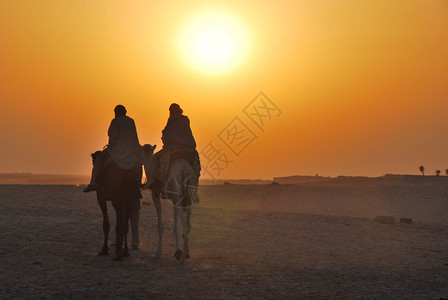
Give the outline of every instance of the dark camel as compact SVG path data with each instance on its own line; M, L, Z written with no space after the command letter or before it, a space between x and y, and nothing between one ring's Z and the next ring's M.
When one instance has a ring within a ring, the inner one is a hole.
M115 260L120 261L125 257L129 257L129 249L127 245L127 235L129 227L129 223L130 215L134 213L138 213L138 202L141 197L140 191L141 173L140 177L133 171L120 169L115 163L111 162L102 171L98 179L97 196L97 200L102 212L103 218L104 243L102 248L98 255L108 255L108 240L110 225L107 210L107 201L111 201L116 213L116 217ZM91 155L93 164L101 151L97 151Z

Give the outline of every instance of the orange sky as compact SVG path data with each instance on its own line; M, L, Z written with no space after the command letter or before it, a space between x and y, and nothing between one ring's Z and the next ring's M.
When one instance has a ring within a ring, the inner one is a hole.
M107 144L107 131L116 104L123 104L136 123L141 143L161 144L161 132L166 122L170 102L179 102L189 118L200 150L204 150L210 142L233 162L219 173L209 164L213 176L223 178L269 178L294 174L331 176L342 175L364 175L375 176L391 173L417 174L419 165L423 164L429 173L448 168L448 138L446 126L448 105L448 0L306 1L84 1L36 1L6 0L0 2L0 172L19 172L77 174L89 174L91 166L89 153ZM246 58L234 69L225 73L205 74L191 66L178 44L181 32L193 18L208 12L219 12L237 20L247 32L248 48ZM236 116L257 136L237 157L218 136ZM242 111L261 90L281 110L265 122L261 131Z

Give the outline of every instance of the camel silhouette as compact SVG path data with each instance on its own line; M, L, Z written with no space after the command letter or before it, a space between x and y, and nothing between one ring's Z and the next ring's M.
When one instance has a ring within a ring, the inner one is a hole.
M102 249L97 255L108 255L109 248L108 243L110 225L107 210L107 201L111 201L116 213L115 260L120 261L125 257L129 257L129 249L127 245L127 235L129 228L129 222L130 218L138 218L139 202L141 195L140 191L141 175L136 173L132 170L126 170L120 169L115 163L110 162L101 172L98 178L98 184L96 193L98 205L99 205L103 216L103 226L104 240ZM138 226L136 221L130 223L133 228L133 235L138 235ZM91 155L93 164L95 163L96 158L100 155L101 151L97 151Z
M190 163L185 157L189 157L189 153L180 153L183 151L178 151L175 156L171 155L171 160L169 170L168 179L164 185L158 179L150 186L152 193L152 197L156 210L158 218L158 224L159 242L157 251L154 257L160 257L162 254L162 239L164 228L162 220L161 199L164 192L167 192L163 197L170 199L173 205L173 218L174 224L173 231L176 241L175 258L183 265L186 259L190 257L189 250L189 234L191 230L191 221L190 223L193 205L199 202L198 187L198 180L199 176ZM150 164L145 162L151 162L153 153L154 148L145 155L144 164L146 174L149 174ZM183 247L180 246L180 230L182 234Z

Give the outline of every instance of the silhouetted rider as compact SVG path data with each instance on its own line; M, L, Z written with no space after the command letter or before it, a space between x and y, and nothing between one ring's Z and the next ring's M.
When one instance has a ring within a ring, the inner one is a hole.
M196 149L196 143L191 130L189 117L183 115L183 111L178 104L174 103L169 106L170 115L166 125L162 132L163 149L154 154L149 173L147 176L148 180L144 188L149 188L155 182L157 182L163 186L166 182L169 171L170 161L180 157L187 159L195 171L198 178L200 173L200 166L199 155Z
M109 161L113 161L120 169L127 170L134 170L138 173L141 173L141 166L142 166L140 150L141 149L134 120L126 115L127 111L123 105L117 105L114 110L115 117L111 122L108 132L109 140L109 144L95 160L90 183L82 192L86 192L95 191L97 187L97 180L99 175Z
M190 125L190 121L187 116L183 115L183 111L178 104L174 103L169 106L170 115L168 119L167 124L162 132L162 139L164 148L178 149L190 149L194 150L196 147L196 143L191 130Z

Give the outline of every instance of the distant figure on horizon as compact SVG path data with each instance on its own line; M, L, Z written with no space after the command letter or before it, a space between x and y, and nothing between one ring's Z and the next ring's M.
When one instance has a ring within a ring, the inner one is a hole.
M90 184L82 191L88 193L86 192L96 191L98 176L109 161L113 162L120 168L126 170L135 170L136 172L141 174L142 170L142 161L140 151L141 147L139 141L134 120L126 115L127 111L123 105L117 105L114 110L115 118L112 120L108 131L109 141L107 146L97 158L93 167Z
M184 155L188 153L188 160L196 172L198 177L201 169L200 164L199 155L196 149L196 143L190 127L190 121L187 116L183 115L183 111L177 103L172 103L169 108L169 112L170 114L166 125L162 132L162 136L163 148L154 155L147 178L147 182L143 188L151 188L153 184L158 185L158 188L163 188L166 183L170 165L170 161L175 157L177 153Z
M423 177L424 175L424 171L425 169L423 165L422 164L419 168L420 172L422 172Z

